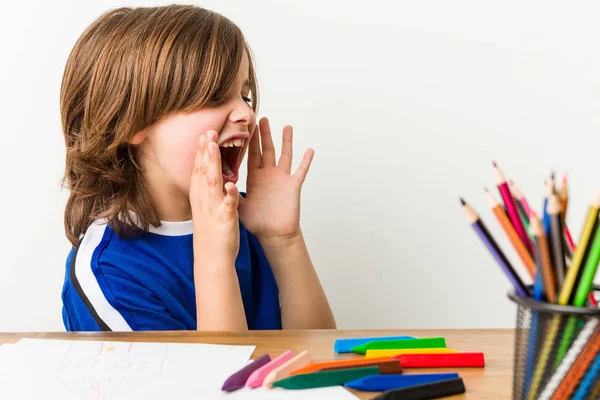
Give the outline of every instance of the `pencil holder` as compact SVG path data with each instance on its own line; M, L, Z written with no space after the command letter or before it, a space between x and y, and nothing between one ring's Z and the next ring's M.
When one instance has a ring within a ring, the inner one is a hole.
M552 399L600 399L600 308L564 306L537 301L511 293L508 297L517 304L515 352L513 378L513 400ZM600 287L594 286L595 294L600 294Z

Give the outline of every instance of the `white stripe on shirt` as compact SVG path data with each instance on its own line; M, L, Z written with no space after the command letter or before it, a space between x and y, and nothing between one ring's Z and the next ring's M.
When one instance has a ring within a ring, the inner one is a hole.
M106 220L98 220L91 224L88 228L78 250L75 263L75 274L81 288L98 315L112 331L133 331L120 313L110 304L103 293L97 280L92 270L91 262L94 252L99 245L107 228Z

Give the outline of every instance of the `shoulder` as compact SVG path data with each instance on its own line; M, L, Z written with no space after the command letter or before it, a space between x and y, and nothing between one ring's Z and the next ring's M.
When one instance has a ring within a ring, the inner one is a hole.
M91 224L86 231L77 247L72 249L67 259L65 283L63 290L63 315L80 322L85 321L84 325L77 326L72 320L73 330L113 330L130 331L131 327L110 301L110 297L105 294L110 291L100 269L100 257L109 244L114 233L106 221L98 220Z
M63 294L63 319L68 330L107 330L120 331L143 330L176 330L189 328L192 324L183 312L181 318L174 318L169 312L169 307L179 310L178 298L169 292L168 288L172 278L170 272L174 271L168 256L176 251L173 242L183 247L189 239L182 235L179 242L161 235L141 234L133 238L122 238L104 221L97 221L88 228L78 247L72 250L67 260L67 270ZM186 281L187 276L178 276L180 283Z

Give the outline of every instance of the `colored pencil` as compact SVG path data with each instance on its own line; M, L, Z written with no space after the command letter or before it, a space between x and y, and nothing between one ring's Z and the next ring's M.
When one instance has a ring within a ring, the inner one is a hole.
M586 299L588 299L590 295L594 277L596 273L600 259L600 229L597 229L594 239L591 245L589 254L578 284L573 301L573 306L581 307L585 305Z
M535 213L532 213L530 224L532 233L535 239L534 243L537 269L541 274L543 281L543 285L544 295L550 303L556 303L557 297L557 289L553 267L551 263L550 253L546 236L542 227L541 222Z
M532 212L530 221L533 235L535 236L534 245L537 273L533 293L534 300L539 301L544 297L552 303L556 303L556 287L554 279L554 272L552 268L547 241L543 228L535 212ZM528 391L535 364L538 345L540 338L540 329L544 329L540 324L540 313L537 311L532 311L527 353L527 358L525 367L524 392Z
M503 174L495 162L493 164L493 169L497 185L505 206L507 214L519 237L530 253L531 255L533 252L533 248L525 230L523 223L518 213L515 202Z
M575 248L576 247L566 221L567 210L568 210L569 197L567 181L567 176L565 173L563 177L562 185L558 191L561 204L563 210L562 217L562 223L563 221L565 239L571 252L574 252Z
M568 207L569 196L568 192L567 179L567 175L565 174L564 173L561 186L557 192L561 203L561 206L563 210L562 219L563 217L563 224L565 224Z
M557 333L559 332L561 320L561 315L555 314L552 318L551 322L541 346L539 354L536 360L535 367L531 380L527 386L528 387L526 400L533 400L537 399L536 395L540 385L550 357Z
M564 282L561 287L559 297L559 304L564 305L571 303L573 301L574 295L590 250L590 245L593 233L598 227L598 221L600 206L600 188L596 192L589 207L588 212L579 241L572 258L571 264L565 278Z
M553 193L554 190L553 185L553 181L545 180L544 183L544 194L545 192L543 203L543 211L542 216L543 227L547 237L549 235L550 229L550 225L549 216L547 212L547 207L549 198ZM552 251L551 254L552 256Z
M552 194L548 200L548 209L547 207L550 223L550 242L552 243L551 248L553 255L552 259L555 270L557 285L561 287L565 278L566 264L563 241L563 230L560 218L561 206L556 194Z
M565 376L552 396L551 400L569 399L581 381L585 373L591 366L596 356L600 351L600 329L596 329L592 337L579 354L577 358Z
M541 301L543 297L552 302L556 302L556 290L546 237L542 228L541 223L534 212L531 213L531 225L534 236L534 245L537 273L533 293L534 300ZM540 333L541 326L540 325L540 312L532 310L527 353L527 358L525 367L524 392L527 393L534 369Z
M591 291L588 298L589 304L592 307L598 307L599 304L598 303L594 296L594 293L592 292Z
M527 219L529 219L531 214L532 210L528 203L526 199L518 187L514 182L513 180L510 180L509 184L509 188L511 193L516 200L521 206L524 212Z
M557 368L543 389L540 394L539 399L549 399L551 395L555 392L561 382L577 358L596 330L599 324L598 319L592 318L586 324L579 334L566 355L562 360Z
M485 193L491 210L534 283L532 292L523 282L477 213L461 198L463 210L472 227L512 283L516 295L523 297L531 296L536 302L578 307L597 306L598 302L594 299L593 281L600 264L600 187L596 192L590 206L577 245L573 240L567 221L569 202L569 184L567 174L563 175L561 185L556 184L554 171L545 182L545 197L543 207L543 220L533 211L515 182L506 180L498 165L494 162L494 173L499 192L502 198L501 203L485 188ZM518 358L520 365L515 364L514 397L522 399L590 399L600 395L600 320L592 317L586 320L582 313L559 313L557 306L540 309L521 304L519 311L523 308L529 309L527 321L522 321L525 332L517 337L515 350L525 358ZM420 355L397 356L411 367L424 367L436 365L437 360L459 358L459 354L448 356L440 355ZM371 356L383 356L379 353Z
M600 398L600 379L598 379L598 381L596 385L588 399L596 399Z
M529 291L500 248L476 212L461 198L460 200L467 218L469 222L481 239L514 287L516 294L522 297L529 297Z
M558 198L561 205L561 223L563 231L563 238L564 242L563 250L566 257L570 259L574 250L575 246L569 230L566 224L566 208L567 202L564 202L560 192L561 192L562 188L558 189L555 183L555 175L553 171L550 179L547 183L548 186L547 189L546 197L544 201L544 207L546 207L548 199L552 193L559 197ZM549 229L549 219L546 213L544 216L544 225L545 229ZM546 233L549 235L549 232Z
M525 228L525 230L532 244L534 239L530 232L529 217L531 210L527 202L524 198L522 194L514 182L511 179L509 182L509 188L512 195L514 199L520 216Z
M492 211L509 240L513 246L519 257L532 279L535 279L536 267L530 252L527 249L524 244L520 239L516 231L500 205L491 193L485 188L485 193L490 207Z
M595 384L600 380L600 353L598 353L595 358L592 364L579 384L573 397L573 400L583 400L594 399L588 396L593 392ZM594 397L597 399L599 397Z

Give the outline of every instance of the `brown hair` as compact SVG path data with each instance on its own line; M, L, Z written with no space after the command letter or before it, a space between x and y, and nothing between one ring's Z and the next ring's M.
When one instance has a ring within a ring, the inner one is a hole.
M250 63L249 77L253 111L257 112L258 104L257 82L250 49L241 31L232 21L217 13L196 6L171 5L160 7L120 8L108 11L91 24L77 41L68 58L63 76L60 97L60 109L66 148L66 165L62 185L66 182L70 192L64 215L65 232L69 241L76 247L81 236L95 219L104 218L119 235L134 234L136 230L148 231L150 226L160 226L158 214L142 175L137 147L128 143L135 134L155 123L168 114L175 111L191 112L224 96L233 83L245 51ZM128 223L133 230L120 223L120 219ZM135 212L135 221L128 211Z

